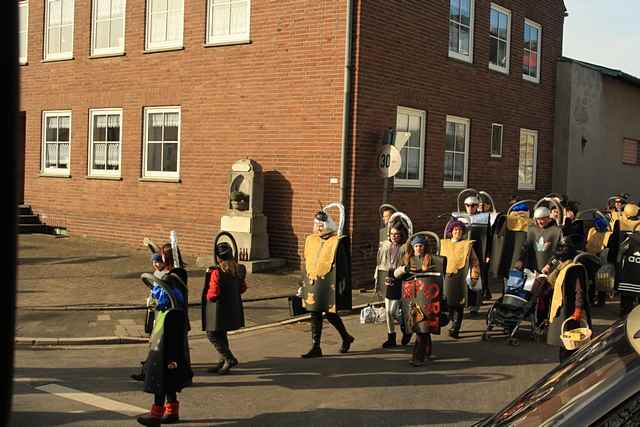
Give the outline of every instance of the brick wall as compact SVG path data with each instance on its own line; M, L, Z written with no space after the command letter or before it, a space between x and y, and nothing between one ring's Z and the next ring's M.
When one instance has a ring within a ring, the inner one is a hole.
M329 177L340 177L339 153L341 144L345 25L344 0L253 0L251 11L251 44L204 47L206 1L185 1L184 50L144 54L144 1L127 1L126 8L125 56L90 58L90 1L75 1L74 60L43 63L44 2L29 2L29 24L28 65L21 67L21 110L26 112L25 198L51 224L67 226L72 233L139 245L144 235L160 242L168 238L169 230L176 229L185 253L209 254L213 236L227 207L228 173L233 162L246 156L260 162L265 174L265 213L268 217L272 256L287 258L296 266L305 235L310 231L319 200L326 204L339 198L339 184L330 184ZM147 106L181 106L180 183L140 181L142 164L143 108ZM87 179L89 108L123 108L122 180ZM71 178L40 177L43 110L72 110Z
M532 1L518 0L500 0L494 2L511 10L511 46L509 75L488 70L490 1L475 0L474 52L472 64L448 58L448 1L358 1L357 19L358 25L356 55L355 112L353 136L356 141L352 151L351 160L354 170L351 185L354 278L361 282L370 281L375 264L375 256L370 256L371 246L377 241L378 207L382 203L383 181L376 173L375 155L385 128L395 126L397 105L427 111L424 170L424 184L422 189L392 189L388 201L409 214L417 230L431 229L441 235L445 219L438 220L436 215L454 210L459 190L443 189L443 173L446 114L471 119L467 186L489 192L494 198L498 208L504 211L511 194L537 199L551 190L555 60L561 55L564 2L557 0ZM520 127L539 131L536 192L517 192L517 180ZM522 80L523 25L526 17L542 25L541 83L537 84ZM497 160L490 157L491 124L495 122L504 124L503 156Z

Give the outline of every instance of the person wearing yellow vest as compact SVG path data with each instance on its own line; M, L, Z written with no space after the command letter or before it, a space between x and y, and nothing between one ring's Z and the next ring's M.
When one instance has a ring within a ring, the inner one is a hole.
M440 255L447 258L444 286L444 293L449 309L449 316L452 322L452 326L449 330L449 336L458 339L462 323L465 304L468 300L468 293L469 289L466 283L467 276L469 276L471 291L478 292L482 290L473 290L477 285L480 274L480 264L473 248L474 240L464 240L464 235L466 231L466 225L458 220L453 220L448 223L445 233L446 239L440 240Z
M340 309L351 308L351 271L350 258L346 238L338 235L338 227L333 220L325 211L321 210L315 214L313 233L306 238L304 250L303 277L303 285L299 291L304 307L310 312L311 320L312 348L300 357L305 358L322 357L321 343L323 312L328 320L336 329L342 338L342 344L339 350L342 354L348 351L355 338L349 335L343 322L337 312Z
M579 327L581 319L585 319L591 328L590 309L586 286L586 271L583 265L572 261L578 253L572 243L566 241L559 244L554 256L559 262L547 276L541 276L536 279L532 291L532 298L536 298L545 293L545 289L551 289L551 299L549 303L548 318L549 326L547 334L547 344L559 347L559 361L563 362L576 350L567 350L564 346L560 337L562 326L566 319L571 319L565 327L566 331Z

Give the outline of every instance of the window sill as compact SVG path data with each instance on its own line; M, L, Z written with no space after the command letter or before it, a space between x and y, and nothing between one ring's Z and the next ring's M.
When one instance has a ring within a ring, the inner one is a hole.
M449 51L448 56L449 59L452 59L458 62L466 64L473 65L473 58L471 55L467 56L458 54L454 52Z
M222 46L239 45L251 44L253 42L249 39L245 39L247 40L230 41L222 42L212 42L206 43L202 46L206 48Z
M96 59L105 58L116 57L125 56L126 54L125 52L122 52L118 53L112 53L98 54L94 54L89 56L89 59Z
M444 182L442 188L446 190L447 189L455 190L459 189L463 189L467 188L466 184L464 183L450 183Z
M49 59L45 59L41 60L41 63L47 63L58 62L71 61L75 59L76 58L72 56L72 57L65 58Z
M142 177L137 180L140 182L156 182L175 183L181 183L181 179L179 178L159 177Z
M167 52L177 51L181 51L185 50L184 46L181 46L177 47L169 47L165 48L149 49L145 49L142 54L149 54Z
M19 62L19 65L22 66L27 66L29 64L28 61L24 61L26 62Z
M502 159L503 156L501 155L497 155L491 154L490 157L490 159L494 160L498 160Z
M529 191L534 192L536 191L535 187L518 187L518 191Z
M84 178L92 180L108 180L117 181L121 181L124 179L120 176L102 176L92 175L88 175Z
M56 174L41 172L39 175L39 177L46 178L71 178L71 175L69 174Z
M540 79L535 79L525 75L522 75L523 82L524 81L537 85L541 84L540 83Z
M493 65L490 63L488 67L489 69L490 70L497 73L505 76L509 76L509 69L500 68L500 67Z

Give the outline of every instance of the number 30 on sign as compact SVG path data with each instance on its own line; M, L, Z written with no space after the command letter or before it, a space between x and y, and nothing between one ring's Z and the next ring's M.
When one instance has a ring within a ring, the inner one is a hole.
M400 169L401 165L401 157L400 152L394 145L383 145L379 151L377 158L378 170L381 176L385 178L389 178L395 176Z

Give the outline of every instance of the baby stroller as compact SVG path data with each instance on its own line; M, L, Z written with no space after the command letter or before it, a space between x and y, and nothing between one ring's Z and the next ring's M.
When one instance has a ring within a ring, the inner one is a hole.
M533 274L527 270L524 272L513 270L510 274L505 286L504 293L500 298L493 303L487 314L487 327L482 336L482 341L488 341L491 337L488 333L495 328L502 328L504 333L508 335L507 341L509 345L515 346L519 346L519 341L516 335L520 328L521 323L526 320L530 322L532 338L537 341L541 339L544 333L544 327L538 323L538 312L537 301L534 301L531 296L530 287L533 281Z

